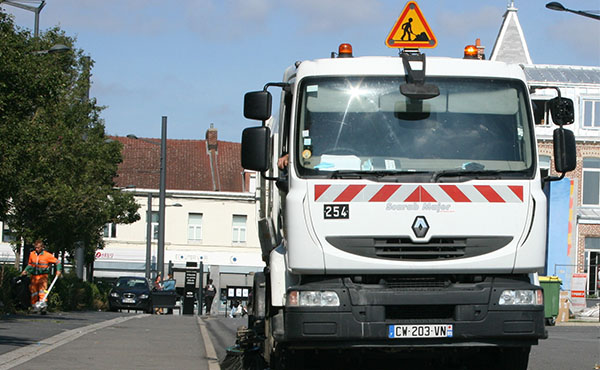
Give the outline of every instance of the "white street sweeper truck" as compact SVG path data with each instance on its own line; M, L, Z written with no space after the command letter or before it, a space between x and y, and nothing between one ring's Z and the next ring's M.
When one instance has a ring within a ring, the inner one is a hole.
M531 103L524 73L521 66L475 59L427 58L417 50L404 48L397 57L353 57L351 44L344 44L330 58L297 62L286 70L282 82L267 83L263 90L245 94L244 117L262 121L260 126L245 129L242 136L242 167L261 172L259 224L262 255L267 267L255 275L249 323L259 339L262 353L273 368L310 368L310 356L293 356L299 351L346 351L350 354L378 352L382 356L426 351L448 358L478 359L498 368L526 369L530 347L545 337L543 295L535 276L544 269L546 251L547 201L542 185L554 177L543 177L539 167ZM561 126L573 122L572 102L559 96L549 103L554 123L560 126L554 132L555 170L563 174L576 168L574 134ZM281 88L279 113L273 118L270 87Z

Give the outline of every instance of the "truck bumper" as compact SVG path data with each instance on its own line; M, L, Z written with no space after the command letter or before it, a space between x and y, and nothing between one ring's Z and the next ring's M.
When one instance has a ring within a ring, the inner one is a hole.
M548 336L544 326L544 305L503 306L498 304L501 292L508 289L523 289L540 290L527 282L501 278L488 278L479 283L452 283L445 286L400 288L376 285L362 285L351 283L349 279L340 279L340 284L309 284L289 289L306 290L336 291L340 299L340 307L285 307L281 335L277 340L291 347L304 348L405 347L488 346L529 346ZM419 337L389 339L390 330L395 325L438 325L451 326L451 335L443 338Z

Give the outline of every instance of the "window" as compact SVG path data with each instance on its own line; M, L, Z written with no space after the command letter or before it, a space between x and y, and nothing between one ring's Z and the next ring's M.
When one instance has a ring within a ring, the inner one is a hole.
M535 125L548 125L550 124L547 113L548 112L547 105L548 100L541 100L533 99L532 101L534 120Z
M153 235L152 239L154 240L158 240L159 220L159 213L153 211L152 214L151 219Z
M600 278L599 274L600 270L600 237L585 237L585 257L584 272L588 273L588 294L597 294L597 291L600 286Z
M247 215L233 215L232 226L232 239L233 243L246 243L246 225Z
M114 223L108 223L104 225L103 236L105 238L116 238L117 236L117 230L116 226L118 226Z
M203 215L201 214L190 213L188 220L188 240L193 241L198 241L202 240L202 219Z
M600 158L583 158L583 205L589 205L596 206L600 205Z
M600 100L583 100L583 128L600 128Z
M539 166L542 177L547 177L550 172L551 159L550 156L546 155L539 155Z
M7 223L3 223L2 232L2 241L5 242L9 243L16 240L16 238L13 232L13 231L10 230L6 224Z
M546 155L539 155L539 167L543 169L550 169L551 161L551 160L550 156Z

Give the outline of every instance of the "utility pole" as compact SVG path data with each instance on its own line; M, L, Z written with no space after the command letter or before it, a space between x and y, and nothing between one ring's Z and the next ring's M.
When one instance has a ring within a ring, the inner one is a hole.
M162 115L161 145L160 172L159 197L159 222L158 239L157 262L158 274L159 272L164 279L164 256L165 226L165 208L166 186L166 167L167 147L166 143L167 133L167 117Z
M146 215L147 219L146 244L146 252L145 273L145 277L150 280L151 268L150 270L151 265L152 245L152 193L148 191L147 200L147 213Z

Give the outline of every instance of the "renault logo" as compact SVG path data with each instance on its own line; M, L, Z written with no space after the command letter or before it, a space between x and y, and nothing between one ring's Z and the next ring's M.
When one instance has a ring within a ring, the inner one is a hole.
M425 237L429 229L429 226L424 216L417 216L414 221L412 227L414 233L416 237L421 238Z

